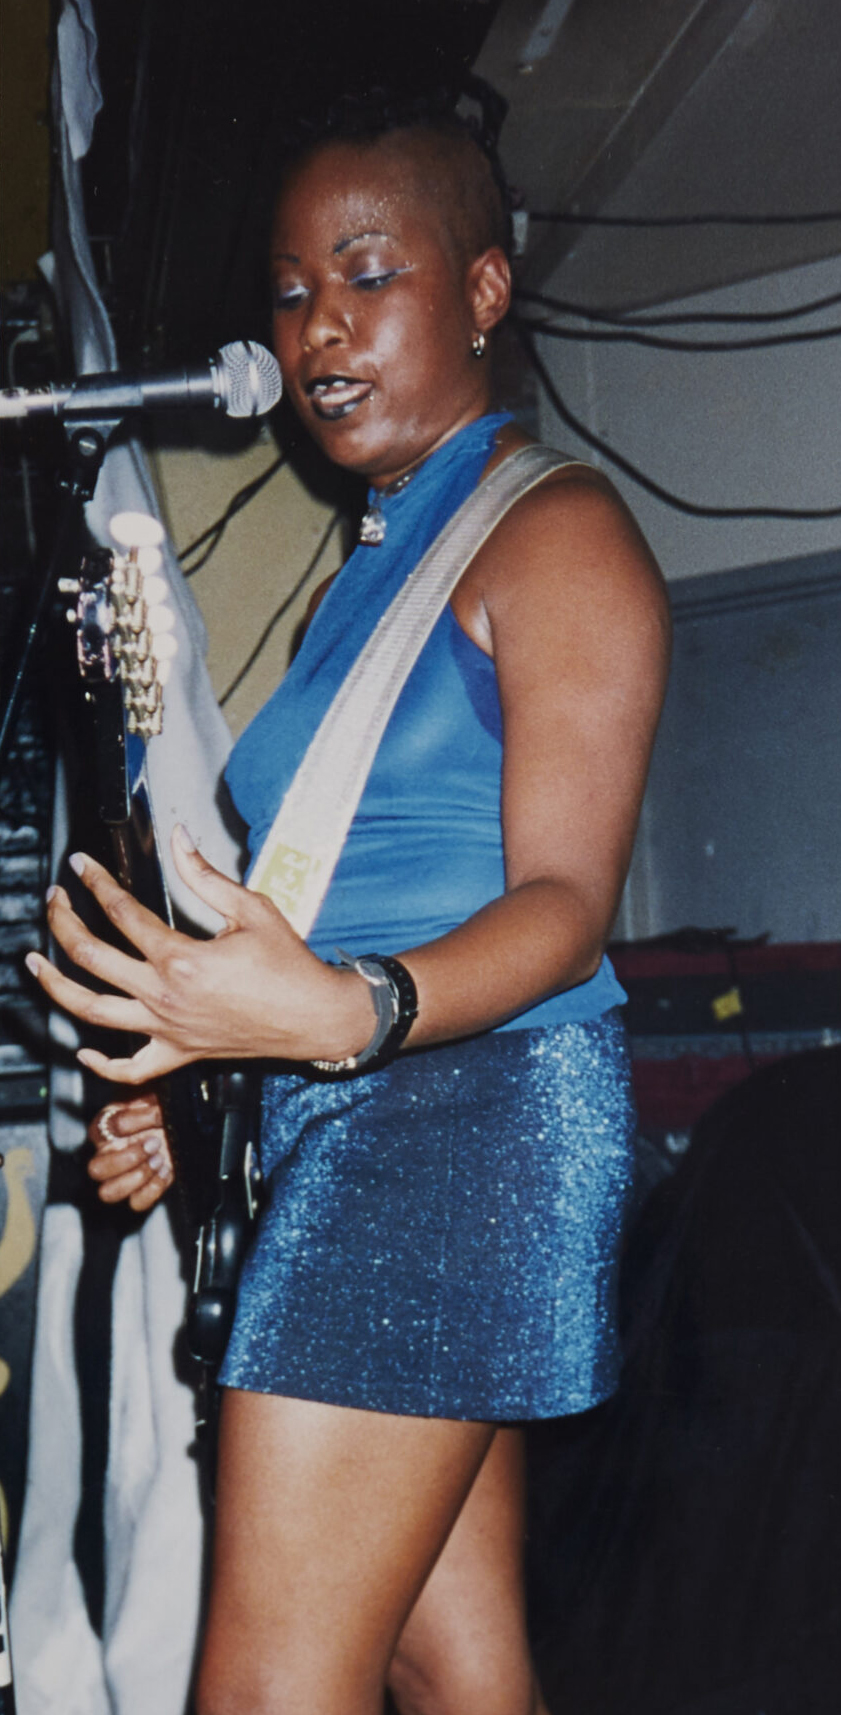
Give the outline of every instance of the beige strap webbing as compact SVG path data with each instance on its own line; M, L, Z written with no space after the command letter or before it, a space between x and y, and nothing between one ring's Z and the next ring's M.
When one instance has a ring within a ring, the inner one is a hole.
M302 937L306 937L314 924L363 791L376 751L403 685L464 570L510 507L550 472L573 461L552 449L533 444L510 455L483 480L447 523L391 601L326 711L292 780L253 867L247 886L270 897Z

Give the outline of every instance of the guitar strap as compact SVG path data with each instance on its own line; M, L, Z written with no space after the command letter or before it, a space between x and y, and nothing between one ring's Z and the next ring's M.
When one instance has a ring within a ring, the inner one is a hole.
M272 826L254 862L247 886L270 897L303 938L309 934L318 914L363 791L376 751L405 681L466 567L513 504L550 472L574 461L567 456L535 443L510 455L484 479L445 525L396 594L360 652L316 730L285 795Z

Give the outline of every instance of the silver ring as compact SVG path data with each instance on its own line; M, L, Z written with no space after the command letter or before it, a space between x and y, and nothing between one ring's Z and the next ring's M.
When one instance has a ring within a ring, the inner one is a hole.
M101 1135L105 1138L108 1147L114 1147L121 1146L123 1141L111 1128L110 1119L117 1111L116 1105L109 1105L104 1108L98 1117L98 1125Z

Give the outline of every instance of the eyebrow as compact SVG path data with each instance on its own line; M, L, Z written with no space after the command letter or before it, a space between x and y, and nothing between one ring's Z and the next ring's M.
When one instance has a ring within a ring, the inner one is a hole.
M355 243L372 238L390 239L392 235L382 230L371 229L341 239L334 247L333 254L337 255Z
M338 255L354 244L372 238L392 239L393 235L382 230L372 229L345 237L339 240L333 249L332 255ZM295 253L285 252L277 252L271 257L272 262L286 261L296 265L300 265L301 257Z

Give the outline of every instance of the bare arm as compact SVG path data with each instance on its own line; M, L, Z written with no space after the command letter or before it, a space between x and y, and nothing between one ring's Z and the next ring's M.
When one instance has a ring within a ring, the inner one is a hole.
M614 918L628 866L667 672L669 652L668 608L662 581L636 525L613 491L593 473L572 469L532 494L499 526L471 578L459 615L478 643L492 647L504 712L503 817L506 893L442 940L403 954L419 986L419 1016L409 1041L414 1045L468 1033L524 1010L547 993L585 981L597 967Z

